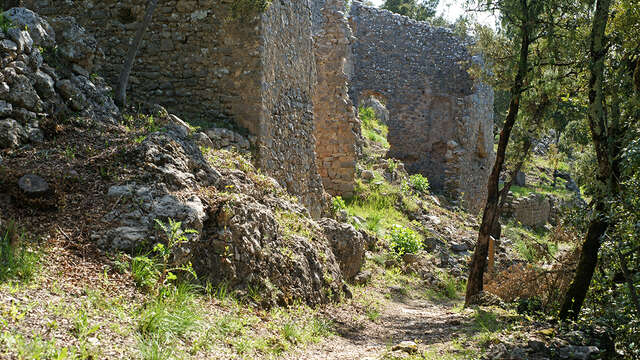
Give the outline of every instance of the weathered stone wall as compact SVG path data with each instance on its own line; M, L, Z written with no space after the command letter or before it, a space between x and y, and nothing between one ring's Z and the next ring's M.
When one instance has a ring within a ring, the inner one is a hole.
M356 104L372 95L382 99L390 113L389 130L390 156L402 160L410 173L421 173L429 178L433 190L444 190L456 197L464 194L464 201L467 207L473 210L479 210L486 196L486 181L493 162L493 90L486 85L476 84L466 71L472 59L462 41L447 29L432 26L387 11L365 6L355 0L351 7L351 24L357 39L354 45L354 71L351 80L350 96Z
M316 82L316 75L311 28L311 7L309 1L286 0L273 2L268 11L262 15L262 65L263 77L261 86L263 111L260 118L258 167L266 170L283 184L292 193L300 196L307 207L315 217L320 216L324 191L316 163L314 134L313 93Z
M348 197L353 194L356 164L358 149L357 142L360 132L360 124L357 118L353 104L348 95L348 79L345 68L354 38L345 16L345 0L313 0L313 31L315 42L315 59L317 68L318 82L315 90L314 103L316 150L318 165L325 189L331 194Z
M232 120L253 135L258 166L277 179L292 193L299 196L315 216L321 213L323 191L314 156L312 90L316 83L311 30L311 11L310 0L278 0L262 15L256 14L236 19L231 12L232 0L212 0L184 1L161 1L154 14L154 20L146 33L133 69L128 93L132 100L159 103L172 112L190 120ZM85 0L76 1L50 0L25 0L25 5L47 16L72 15L96 37L105 54L98 70L111 84L115 83L128 46L144 13L147 1Z

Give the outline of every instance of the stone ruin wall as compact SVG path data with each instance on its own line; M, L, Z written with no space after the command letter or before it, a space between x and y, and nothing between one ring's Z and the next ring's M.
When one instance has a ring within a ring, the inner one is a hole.
M432 26L387 11L365 6L355 0L351 7L351 23L357 40L354 45L354 70L350 95L356 104L370 96L376 96L385 103L390 113L389 134L388 139L391 146L389 156L402 160L410 173L420 173L428 177L434 190L447 192L456 198L464 193L463 201L468 208L475 211L480 210L486 197L486 182L494 160L493 145L493 91L489 86L474 83L466 70L472 59L462 41L447 29Z
M315 57L318 79L314 99L316 151L320 174L326 191L333 195L349 197L353 194L358 147L357 143L360 136L360 123L357 118L354 106L348 95L348 79L346 66L354 39L345 15L345 0L313 0L313 33L315 41Z
M247 129L253 137L257 165L301 199L315 217L320 215L325 189L333 195L352 195L360 129L353 105L365 95L375 94L385 101L391 115L389 140L392 146L390 155L404 161L409 171L422 173L429 178L435 190L445 190L455 196L464 193L468 207L478 211L485 196L486 180L493 159L492 138L492 92L490 88L473 82L459 63L471 60L463 44L447 30L428 26L388 12L351 3L351 29L344 15L344 0L276 0L264 14L240 20L233 19L230 0L161 1L155 13L153 22L146 34L134 67L128 93L133 99L159 103L172 112L191 120L230 120ZM24 0L26 6L48 16L72 15L96 37L105 54L98 70L111 84L115 83L127 47L145 10L146 0L123 2L112 0Z
M231 9L232 0L160 1L154 15L153 21L145 35L132 72L128 94L133 100L163 104L171 112L190 120L209 122L228 119L249 131L254 138L257 166L274 177L293 194L298 195L314 216L319 216L323 202L323 190L314 155L313 92L316 82L311 23L311 0L276 0L264 14L241 19L234 19ZM109 83L115 84L128 46L145 11L147 0L118 1L114 0L24 0L24 5L46 16L70 15L94 34L105 54L97 71L106 77Z

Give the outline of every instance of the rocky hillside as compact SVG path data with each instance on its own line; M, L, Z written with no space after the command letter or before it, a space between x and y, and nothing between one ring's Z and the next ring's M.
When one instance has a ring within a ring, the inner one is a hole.
M432 193L427 178L406 173L403 163L388 157L387 128L369 107L360 109L363 151L356 168L356 183L353 198L328 197L323 219L313 219L306 208L274 179L255 167L250 141L240 133L200 122L196 127L152 103L120 112L110 99L111 90L93 70L93 59L102 55L93 38L71 18L45 19L28 10L17 7L3 14L10 24L0 31L2 66L0 89L0 358L35 359L191 358L196 359L282 358L337 359L366 358L541 358L559 352L562 358L585 358L601 350L589 347L601 334L583 334L575 338L554 337L554 324L535 321L493 295L487 294L480 308L461 310L460 297L479 222L453 199ZM527 235L551 244L550 232L511 222L496 249L495 273L513 281L509 274L530 255L537 261L545 258L524 246Z

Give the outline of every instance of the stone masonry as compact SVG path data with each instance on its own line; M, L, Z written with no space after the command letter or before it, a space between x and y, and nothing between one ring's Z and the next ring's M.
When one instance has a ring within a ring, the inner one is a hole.
M465 70L472 60L461 41L449 31L353 2L349 19L344 16L345 0L275 0L265 13L238 16L231 11L234 0L169 0L159 4L135 62L128 92L134 104L141 102L158 103L186 120L212 124L218 121L231 121L249 132L257 166L302 200L314 216L319 216L324 205L324 189L334 195L352 195L360 129L353 105L373 95L379 98L389 109L391 156L404 161L409 172L426 174L434 188L462 198L470 209L479 209L485 196L486 178L493 159L492 142L492 90L486 86L474 83ZM97 71L114 85L129 44L143 15L147 1L85 0L22 0L24 5L50 17L72 16L94 36L105 55L95 59Z
M387 11L365 6L355 0L350 8L351 24L357 39L353 48L354 58L354 71L351 81L350 95L356 105L373 95L381 100L390 112L389 130L390 156L402 160L410 173L421 173L429 178L432 188L437 191L445 191L455 197L463 196L463 201L468 208L477 211L482 207L486 196L486 181L494 160L493 147L493 90L488 86L474 82L466 70L473 60L462 41L449 30L413 20Z
M159 103L185 119L211 122L230 119L253 135L257 165L301 199L314 216L319 216L323 205L323 186L316 166L312 99L316 78L312 32L311 0L276 0L264 14L252 14L239 18L231 11L233 0L161 1L154 14L154 20L146 33L133 70L128 94L135 101ZM129 44L145 11L146 0L119 1L113 0L25 0L25 5L50 17L72 15L95 36L105 53L98 70L111 84L115 83Z
M357 140L360 135L360 124L357 118L353 104L348 95L348 79L345 67L350 54L353 37L344 12L345 0L315 0L313 4L315 51L318 79L314 97L316 152L319 170L326 191L333 195L351 196L353 192L357 155L358 151Z

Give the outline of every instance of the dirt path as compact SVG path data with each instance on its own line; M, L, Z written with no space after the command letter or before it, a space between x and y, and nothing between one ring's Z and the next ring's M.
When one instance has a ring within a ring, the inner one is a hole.
M390 350L391 346L406 340L418 342L421 351L428 350L437 352L441 348L469 328L470 317L465 311L454 311L456 303L440 304L424 300L391 301L385 303L379 317L374 321L367 319L356 320L358 317L344 309L328 315L333 317L338 327L337 335L297 353L291 355L288 359L332 359L336 360L357 359L361 360L370 359L379 359Z

